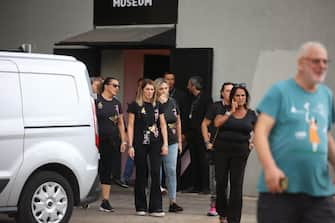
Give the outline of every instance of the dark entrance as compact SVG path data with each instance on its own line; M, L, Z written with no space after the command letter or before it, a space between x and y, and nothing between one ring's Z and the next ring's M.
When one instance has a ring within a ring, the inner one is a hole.
M211 95L212 85L212 75L213 53L213 48L177 48L172 50L171 49L170 62L170 71L175 74L176 78L176 88L183 90L187 92L186 86L189 78L193 76L200 76L203 78L205 91ZM189 165L184 172L178 174L178 189L184 189L192 186L191 169ZM184 163L178 162L178 165L185 166L190 162L189 153L189 149L186 144L180 160ZM184 107L185 113L188 113L190 106L191 97L190 94L186 94L188 98L185 100ZM184 124L187 123L187 120L182 120ZM183 117L188 117L188 114L184 114Z
M73 56L74 57L85 64L88 70L90 78L91 77L96 76L100 76L100 72L101 68L100 66L101 62L101 51L95 48L80 48L76 49L64 48L54 48L54 54L61 55Z
M211 94L212 86L212 77L213 55L213 48L177 48L171 50L170 63L170 71L176 75L176 87L180 89L186 89L187 84L188 80L191 76L201 76L203 79L205 88L208 93Z
M162 77L164 73L170 69L170 58L169 56L161 55L144 55L144 78L149 78L153 80L154 80L159 77Z

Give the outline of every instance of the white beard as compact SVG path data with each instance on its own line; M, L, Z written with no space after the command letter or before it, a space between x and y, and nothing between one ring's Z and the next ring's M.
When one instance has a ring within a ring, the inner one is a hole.
M318 75L316 74L311 70L313 69L310 69L306 66L304 70L305 76L307 81L311 84L318 84L324 82L324 81L326 77L327 72L322 73L320 78L314 78Z

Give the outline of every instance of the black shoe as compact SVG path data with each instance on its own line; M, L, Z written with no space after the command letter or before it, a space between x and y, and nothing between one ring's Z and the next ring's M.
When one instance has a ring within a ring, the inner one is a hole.
M110 204L108 200L103 200L99 208L100 211L107 212L113 212L114 210L114 209Z
M128 188L129 187L128 184L127 184L124 182L118 179L116 179L114 178L113 180L115 184L123 188Z
M169 212L179 212L183 211L183 208L177 204L175 203L171 204L170 204L169 208Z

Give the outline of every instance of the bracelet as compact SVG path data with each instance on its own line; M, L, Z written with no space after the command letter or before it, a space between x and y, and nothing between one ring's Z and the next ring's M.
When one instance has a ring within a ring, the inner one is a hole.
M127 142L122 142L122 144L127 145Z
M164 144L163 147L168 147L168 145L166 144Z
M129 145L128 147L129 149L133 149L135 148L131 145Z

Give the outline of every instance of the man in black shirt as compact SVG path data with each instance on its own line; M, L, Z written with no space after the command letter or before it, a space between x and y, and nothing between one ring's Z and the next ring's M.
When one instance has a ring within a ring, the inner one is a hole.
M186 131L188 120L187 121L189 107L186 98L186 93L181 90L176 88L175 85L175 74L174 74L170 72L166 72L164 75L164 78L167 83L168 83L169 87L169 96L176 100L178 106L180 110L180 113L182 125L182 133L186 132Z
M189 144L191 159L192 176L193 184L193 189L189 192L201 192L207 194L209 193L209 166L208 161L206 157L206 150L201 131L201 124L206 112L206 109L212 104L212 100L210 96L203 91L202 78L198 76L194 76L189 79L187 87L190 92L193 96L192 102L190 107L190 111L188 117L190 125L189 126L189 130L187 134L187 140Z

